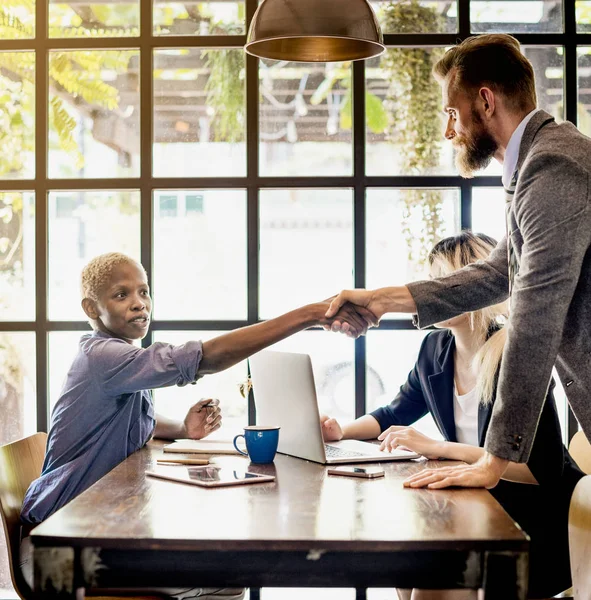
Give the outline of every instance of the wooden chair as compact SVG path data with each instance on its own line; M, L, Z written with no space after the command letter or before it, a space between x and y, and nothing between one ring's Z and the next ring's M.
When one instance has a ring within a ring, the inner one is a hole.
M585 558L591 549L591 489L590 485L591 463L591 446L583 431L578 431L573 437L569 445L569 452L581 470L587 474L578 484L572 497L569 512L569 546L573 587L555 598L559 598L579 600L591 600L591 561Z
M573 587L573 596L575 600L591 600L591 475L587 475L579 481L572 496L569 513L569 538L570 556Z
M47 437L47 433L37 433L28 437L0 447L0 509L6 538L12 583L20 599L27 600L32 597L32 590L20 567L20 553L21 531L20 515L25 494L31 482L40 476L44 459ZM94 596L95 600L130 600L130 596ZM162 596L135 596L136 600L161 600Z
M587 439L583 431L578 431L573 437L569 445L569 452L581 470L588 475L591 474L591 445Z

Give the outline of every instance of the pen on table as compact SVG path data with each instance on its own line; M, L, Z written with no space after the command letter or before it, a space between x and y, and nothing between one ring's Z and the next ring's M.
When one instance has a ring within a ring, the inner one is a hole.
M201 412L202 409L214 406L213 401L214 400L209 400L207 404L205 404L201 405L198 411L199 412Z

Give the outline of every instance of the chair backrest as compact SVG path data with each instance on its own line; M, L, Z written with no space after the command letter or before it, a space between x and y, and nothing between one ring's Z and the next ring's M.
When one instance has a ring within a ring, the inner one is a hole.
M47 434L42 432L0 447L0 509L6 537L12 581L15 589L21 598L30 596L29 587L23 577L20 567L20 538L21 528L20 515L25 494L31 482L40 476L44 459L47 439Z
M591 600L591 570L589 557L591 553L591 475L587 475L578 482L571 500L569 514L569 541L571 568L573 588L573 597L577 600Z
M587 474L591 474L591 445L587 439L583 431L578 431L573 437L569 445L569 452L581 470Z

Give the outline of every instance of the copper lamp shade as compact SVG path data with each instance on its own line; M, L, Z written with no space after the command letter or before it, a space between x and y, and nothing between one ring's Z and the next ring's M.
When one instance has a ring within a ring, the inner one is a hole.
M367 0L263 0L255 13L249 29L245 50L250 54L263 58L278 60L306 62L321 62L344 61L366 59L380 54L384 51L383 36L374 12Z

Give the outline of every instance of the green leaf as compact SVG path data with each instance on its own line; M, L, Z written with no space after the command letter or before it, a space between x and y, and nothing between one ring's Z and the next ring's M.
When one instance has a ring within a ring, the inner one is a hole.
M19 110L12 115L11 120L11 126L15 127L19 127L23 125L23 119L22 114Z
M340 110L340 128L343 130L350 130L352 127L352 96L350 88L346 94Z
M366 92L365 96L366 110L366 121L367 125L372 132L378 134L384 133L389 124L388 115L379 97L370 92Z

